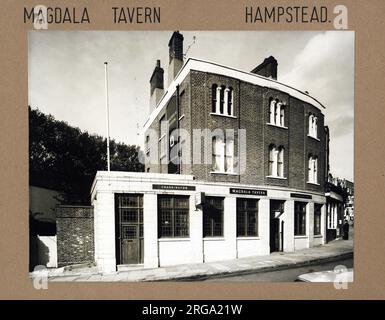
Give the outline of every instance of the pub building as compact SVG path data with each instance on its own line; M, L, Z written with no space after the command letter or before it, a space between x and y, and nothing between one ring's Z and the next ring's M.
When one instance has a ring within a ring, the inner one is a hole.
M249 72L199 59L183 57L183 35L176 30L170 38L167 84L164 83L164 71L158 59L150 80L150 100L149 117L143 128L145 144L145 173L97 171L91 190L94 225L95 262L101 272L113 272L132 265L154 267L235 259L269 254L276 251L289 252L326 244L326 216L325 178L327 174L326 144L323 105L310 95L277 81L277 62L274 57L269 57ZM194 140L179 134L182 130L191 137L196 129L213 131L220 129L234 131L234 137L212 135L202 144L198 153L209 154L210 161L185 161L186 155L192 155ZM170 152L177 143L179 152ZM242 129L245 133L244 140L239 139Z

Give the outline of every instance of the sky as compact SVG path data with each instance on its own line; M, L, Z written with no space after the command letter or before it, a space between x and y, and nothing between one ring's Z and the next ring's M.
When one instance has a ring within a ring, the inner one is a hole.
M29 45L29 105L83 130L101 135L106 136L104 69L104 61L108 61L109 101L110 109L110 137L121 142L143 146L143 138L141 129L149 114L150 85L149 80L157 59L161 59L161 65L165 70L165 86L167 82L168 44L172 31L30 31L28 39ZM250 71L267 57L273 55L278 61L278 81L308 92L324 105L325 125L329 126L331 135L330 144L330 163L333 176L353 180L354 140L354 31L348 31L184 31L180 31L184 36L184 50L187 56L207 60L245 71ZM197 40L192 44L194 35Z

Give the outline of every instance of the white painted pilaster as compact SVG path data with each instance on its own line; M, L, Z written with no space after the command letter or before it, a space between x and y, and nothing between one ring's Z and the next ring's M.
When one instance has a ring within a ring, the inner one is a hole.
M313 246L314 232L314 202L308 202L308 203L306 207L306 213L307 217L306 221L306 226L308 238L308 247L312 247Z
M227 246L229 253L225 255L231 259L237 258L236 222L236 197L226 197L224 200L224 237L227 243L226 248Z
M259 237L262 244L263 250L262 254L266 255L270 254L270 199L261 199L259 200L258 221L258 237Z
M284 233L284 252L292 252L295 250L294 239L294 200L286 200L285 203L284 210L285 214Z
M203 234L203 214L201 209L196 208L195 198L193 194L190 198L190 217L189 215L190 223L190 238L192 251L191 253L192 255L191 260L195 263L199 263L203 262L203 240L202 242Z
M99 271L105 273L115 272L116 270L115 232L115 213L114 192L106 192L100 191L97 195L97 201L94 202L95 230L95 258Z
M158 231L157 202L157 194L144 194L143 203L144 205L143 212L144 250L144 266L150 268L155 268L159 266L158 249Z
M326 235L327 223L326 204L324 204L321 208L321 228L322 240L322 244L325 244L326 242Z

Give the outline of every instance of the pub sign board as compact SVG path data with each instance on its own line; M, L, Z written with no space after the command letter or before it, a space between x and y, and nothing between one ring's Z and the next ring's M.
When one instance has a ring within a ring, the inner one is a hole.
M261 196L266 196L267 194L267 190L255 189L234 188L233 188L230 188L230 194L248 195Z

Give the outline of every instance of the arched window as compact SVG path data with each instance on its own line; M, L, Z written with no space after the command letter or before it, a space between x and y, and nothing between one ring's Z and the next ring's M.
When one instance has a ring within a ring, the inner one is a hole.
M312 113L309 113L309 125L308 134L312 136L313 135L313 131L314 117Z
M313 172L313 181L314 183L318 183L318 158L316 157L314 157L313 162L313 167L314 165Z
M284 127L285 125L285 106L283 105L281 106L280 115L280 125Z
M276 99L270 98L269 101L269 124L271 124L277 126L284 127L285 125L285 106L282 101L280 101Z
M277 148L276 146L272 144L269 148L269 176L274 177L284 177L284 148L281 146Z
M308 160L308 182L317 184L318 182L318 159L316 156L312 156L310 153Z
M220 106L221 92L221 90L222 92L221 87L218 86L217 88L216 101L216 106L215 113L220 113Z
M232 87L227 88L223 85L219 86L217 84L213 84L211 88L212 103L211 110L212 113L218 114L226 116L234 116L234 91Z
M278 150L278 157L277 172L277 176L282 177L284 176L284 149L285 148L281 147Z
M270 147L269 158L269 175L275 177L277 176L278 158L278 150L275 145L271 145Z
M223 86L221 86L220 91L220 101L219 112L220 114L224 114L225 98L225 87Z
M214 136L212 140L212 157L213 171L223 173L234 173L234 140L230 139L223 140L223 138L218 136Z
M234 169L234 141L231 139L226 139L225 148L225 171L228 173L233 173Z
M314 116L313 125L313 137L317 138L318 136L317 131L318 133L318 128L317 130L318 125L318 121L317 117Z
M213 171L222 172L224 171L223 158L223 143L221 138L219 137L213 137L212 142L212 156L213 162L212 160L213 166Z
M234 116L233 103L233 89L234 88L230 87L227 92L227 97L228 95L227 102L227 111L228 115Z
M274 124L278 126L282 125L280 123L280 119L281 107L282 103L281 102L277 102L276 104L275 113L275 120Z
M274 124L275 122L275 111L276 101L273 99L271 99L270 104L270 113L269 111L270 124Z
M225 88L224 93L224 115L229 115L228 108L228 102L229 94L228 96L229 90L228 88Z
M217 104L217 86L218 88L217 84L213 84L212 87L212 92L211 90L212 98L212 112L214 113L216 112Z

